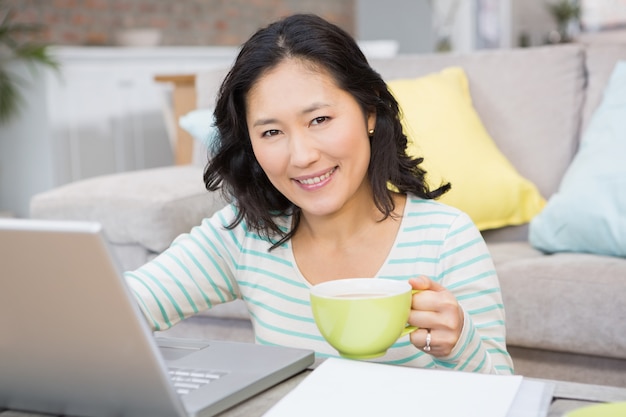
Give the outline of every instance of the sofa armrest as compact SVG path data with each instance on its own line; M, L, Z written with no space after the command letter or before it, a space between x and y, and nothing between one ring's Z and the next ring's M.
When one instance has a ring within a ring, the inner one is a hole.
M186 232L226 204L219 193L210 193L204 187L201 167L189 165L149 169L102 176L74 182L36 195L31 200L31 217L37 218L94 221L101 222L106 237L111 243L124 245L138 244L153 252L159 253L169 246L176 236Z

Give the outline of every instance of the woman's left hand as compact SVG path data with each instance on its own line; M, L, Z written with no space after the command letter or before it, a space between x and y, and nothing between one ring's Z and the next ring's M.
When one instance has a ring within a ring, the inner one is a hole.
M420 349L434 356L441 357L448 356L458 341L464 324L464 313L455 296L443 286L424 276L408 280L413 289L419 291L412 296L411 310L408 323L419 328L410 334L411 343Z

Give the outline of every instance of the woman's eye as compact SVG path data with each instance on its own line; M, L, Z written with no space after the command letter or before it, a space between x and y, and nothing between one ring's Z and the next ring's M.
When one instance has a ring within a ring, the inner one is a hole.
M280 131L276 129L270 129L272 130L268 130L264 132L263 132L262 136L265 137L269 137L277 135Z
M330 118L326 116L320 116L322 117L317 117L312 120L311 123L313 125L318 125L328 120Z

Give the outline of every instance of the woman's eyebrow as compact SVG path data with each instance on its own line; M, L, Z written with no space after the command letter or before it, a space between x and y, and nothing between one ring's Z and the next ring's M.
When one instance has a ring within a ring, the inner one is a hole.
M269 119L260 119L254 122L253 126L255 127L260 126L277 123L279 121L276 119L271 118Z
M320 102L316 102L300 111L300 115L305 115L320 109L323 108L330 107L331 105L327 103ZM253 127L255 127L278 123L278 119L274 118L268 118L264 119L258 119L253 123Z
M330 107L330 104L322 102L317 102L313 103L309 106L303 109L300 113L304 115L326 107Z

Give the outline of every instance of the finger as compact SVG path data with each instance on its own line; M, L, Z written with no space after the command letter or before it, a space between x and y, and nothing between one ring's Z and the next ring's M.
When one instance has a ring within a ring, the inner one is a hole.
M417 327L421 329L431 329L438 326L438 313L434 312L435 311L416 310L413 309L409 314L408 323L413 326Z
M425 276L421 276L409 279L409 283L411 284L413 290L417 290L424 291L428 290L437 291L442 291L447 289L435 281L434 281Z
M441 312L444 311L452 305L453 306L457 304L456 298L448 291L423 290L413 295L411 301L411 306L412 310L429 311Z
M419 349L424 351L428 353L432 351L433 347L432 342L432 334L430 329L423 328L416 331L412 333L410 339L411 343Z

